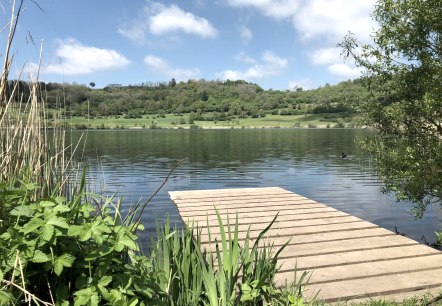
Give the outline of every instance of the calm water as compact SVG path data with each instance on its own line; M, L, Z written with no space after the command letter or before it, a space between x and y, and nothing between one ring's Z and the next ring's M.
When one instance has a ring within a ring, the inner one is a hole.
M433 232L442 226L442 213L439 207L430 208L422 220L416 221L408 212L410 205L406 203L396 203L391 197L381 193L378 180L373 171L372 161L357 148L354 141L371 133L366 130L342 129L263 129L259 130L154 130L90 131L85 135L85 150L77 154L76 158L88 164L92 187L95 191L110 194L116 192L122 197L126 210L136 201L144 201L155 191L178 160L188 156L187 161L174 171L169 180L146 210L143 217L147 234L155 232L155 219L163 220L168 216L174 222L182 224L177 210L168 198L167 191L179 190L279 186L379 225L390 230L401 232L421 242L423 236L429 241L433 241ZM73 131L72 136L73 142L80 136L81 132ZM344 159L339 157L343 151L349 156Z

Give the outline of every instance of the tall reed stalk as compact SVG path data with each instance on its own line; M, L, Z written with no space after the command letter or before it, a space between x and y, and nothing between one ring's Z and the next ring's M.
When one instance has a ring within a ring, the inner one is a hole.
M26 98L25 92L21 92L18 80L14 81L8 80L9 73L14 56L11 52L11 47L17 27L23 4L23 0L19 1L14 0L11 4L11 16L9 22L2 28L9 30L4 57L2 74L0 80L0 182L22 180L36 184L41 188L37 188L33 197L37 198L55 191L62 194L67 180L67 165L65 153L65 137L64 130L60 127L53 129L49 134L49 129L45 101L38 82L39 70L35 76L30 75L29 94Z

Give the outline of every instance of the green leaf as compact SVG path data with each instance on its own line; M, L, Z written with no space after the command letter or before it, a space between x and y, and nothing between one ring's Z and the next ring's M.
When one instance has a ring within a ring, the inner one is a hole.
M62 272L65 266L66 267L72 267L73 264L75 260L75 258L73 255L66 253L56 258L54 264L54 270L55 274L59 276Z
M43 200L39 202L40 206L43 207L53 207L57 204L51 201L45 200Z
M138 250L138 246L135 242L134 240L133 240L129 237L125 235L121 237L119 237L118 244L120 244L126 247L127 247L132 250Z
M112 281L112 276L105 276L101 278L99 282L100 285L105 286L109 285Z
M58 227L68 229L69 227L68 223L66 222L64 218L52 216L49 220L47 220L46 224L49 224Z
M139 301L137 298L133 298L129 303L129 306L134 306L138 305Z
M51 259L48 255L44 253L40 250L35 250L33 254L33 257L29 260L32 262L37 263L41 263L50 261Z
M68 230L68 236L78 236L82 233L83 229L83 226L75 225L71 225Z
M53 212L57 214L58 213L68 212L72 210L71 209L69 206L62 204L58 204L58 205L54 207Z
M57 261L60 261L63 266L66 267L72 267L72 265L74 262L76 258L73 255L66 253L57 258Z
M75 299L74 306L91 305L92 305L92 297L97 294L95 292L92 287L89 287L84 289L76 291L74 294L76 298Z
M55 197L54 201L59 205L65 206L67 205L62 205L66 202L66 198L64 197L59 196Z
M34 232L41 227L45 225L44 221L42 219L35 217L34 217L27 223L26 223L20 231L25 234L27 234L33 232Z
M52 225L48 224L47 224L41 229L40 234L40 238L44 240L45 241L49 241L53 238L55 233L54 232L54 228Z
M14 298L12 294L9 292L5 290L0 290L0 305L13 305Z
M19 207L15 207L15 208L11 210L9 214L12 216L19 216L30 217L32 214L32 212L29 206L21 206Z

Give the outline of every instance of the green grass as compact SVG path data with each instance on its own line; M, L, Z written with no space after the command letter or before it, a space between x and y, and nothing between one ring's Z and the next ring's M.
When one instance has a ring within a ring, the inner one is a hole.
M346 127L357 126L358 117L347 119L342 118L326 119L324 115L320 114L308 114L306 115L290 115L286 116L280 115L268 115L263 118L250 118L236 119L229 121L195 121L194 124L203 128L296 128L320 128L335 127L338 121L344 123ZM169 114L163 118L152 115L145 115L141 118L105 117L89 119L82 117L74 117L67 120L69 125L74 128L85 127L92 129L102 128L109 129L123 128L126 129L138 129L155 127L160 128L190 128L191 125L187 123L189 117L187 114L180 116ZM180 120L187 122L184 124L180 124Z

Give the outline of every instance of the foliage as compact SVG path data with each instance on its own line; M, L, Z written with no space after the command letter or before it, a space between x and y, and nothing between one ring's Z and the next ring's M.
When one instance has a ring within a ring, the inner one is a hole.
M414 214L420 218L427 205L442 201L442 98L442 7L439 0L420 1L378 0L372 17L380 24L374 35L374 43L357 48L359 44L353 35L348 35L341 45L346 55L355 60L358 65L366 69L366 83L371 90L374 97L361 105L362 112L366 115L366 122L377 129L377 137L365 141L364 146L376 156L378 172L385 183L386 191L394 191L398 199L407 199L416 203Z
M0 261L2 285L0 293L1 304L18 305L32 300L37 304L42 301L51 302L57 305L99 305L105 303L109 305L149 305L159 296L155 276L152 272L151 263L148 258L140 254L136 236L128 219L121 219L120 206L113 205L110 199L97 208L98 198L88 197L96 203L85 200L84 182L74 193L72 200L68 201L63 197L47 198L34 201L29 197L37 186L23 183L17 187L0 186L0 192L3 208L7 210L9 218L2 223L0 234Z
M207 250L202 251L201 230L192 226L185 231L171 231L169 222L157 232L160 239L153 253L153 265L157 274L161 275L159 286L167 294L169 305L263 305L271 303L286 305L289 296L292 301L302 301L301 285L303 281L303 277L294 285L298 290L291 289L283 291L275 286L273 279L277 270L277 258L286 245L281 246L275 254L271 246L262 244L262 239L277 217L261 233L252 246L248 234L241 248L238 236L238 218L233 225L227 216L227 225L225 225L217 210L218 224L220 231L220 241L210 243Z
M100 89L78 84L39 83L39 87L44 90L48 107L55 108L64 100L65 116L97 117L124 116L131 118L135 113L139 116L150 114L187 114L194 113L194 120L214 120L218 121L242 118L260 118L268 114L299 115L307 113L355 113L354 107L360 100L364 100L367 92L358 80L342 82L336 85L328 85L313 90L295 91L262 90L258 85L242 81L221 81L189 80L188 82L150 83L144 83L137 85L121 86L110 86ZM30 94L27 83L20 81L11 81L8 88L18 87L21 95L27 98ZM10 93L13 101L19 100L19 95Z

